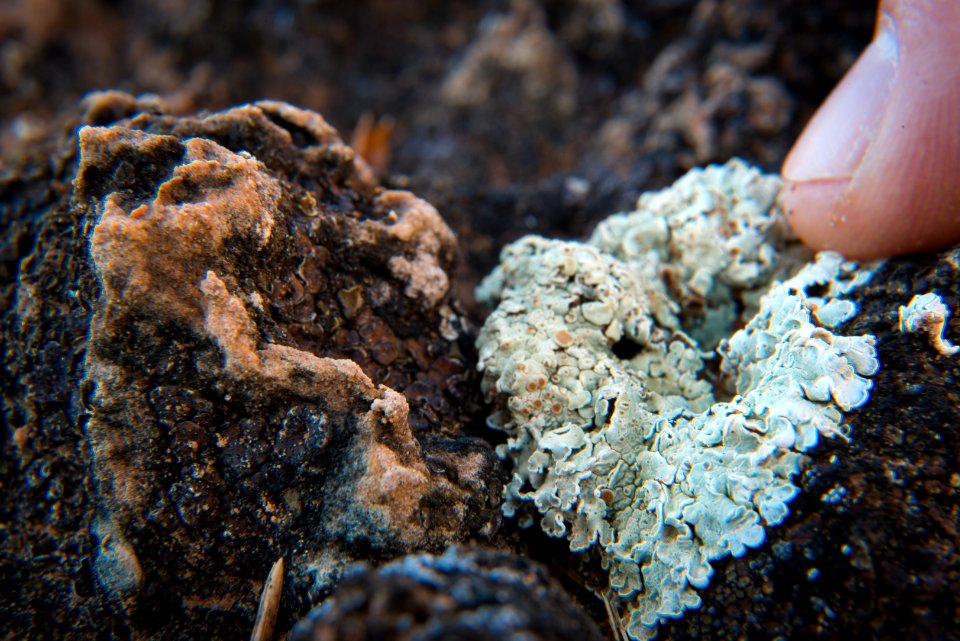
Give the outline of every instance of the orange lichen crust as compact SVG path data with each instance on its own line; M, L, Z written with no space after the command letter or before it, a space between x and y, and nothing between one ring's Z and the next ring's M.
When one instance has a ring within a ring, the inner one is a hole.
M213 616L252 625L257 585L276 558L287 559L289 584L295 588L285 622L330 587L341 566L353 559L433 548L496 529L497 463L488 444L460 435L471 375L460 352L460 320L449 294L449 275L456 257L456 239L433 207L407 192L385 191L374 184L372 174L319 115L276 102L263 102L191 119L146 112L112 124L79 128L79 162L69 211L88 228L90 266L99 284L85 360L89 415L85 430L95 477L99 532L106 532L91 563L103 597L123 608L136 635L159 633L138 617L162 593L173 627ZM109 122L112 108L126 112L139 103L120 93L92 97L89 110ZM226 623L214 636L234 636Z

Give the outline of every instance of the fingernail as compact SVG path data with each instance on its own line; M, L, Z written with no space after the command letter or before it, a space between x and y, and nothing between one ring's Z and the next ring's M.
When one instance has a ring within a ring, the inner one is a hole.
M796 181L849 178L854 175L882 120L890 87L895 76L899 59L899 46L894 19L885 13L880 20L875 38L812 119L784 163L783 174L786 179Z

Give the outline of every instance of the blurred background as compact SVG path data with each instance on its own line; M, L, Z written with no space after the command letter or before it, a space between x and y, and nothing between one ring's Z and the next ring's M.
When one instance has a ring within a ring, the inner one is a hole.
M581 236L607 214L630 207L641 191L666 185L691 167L739 156L775 171L808 117L870 39L875 1L718 0L375 0L347 2L311 0L1 0L0 5L0 155L9 161L68 128L84 93L105 88L158 96L173 114L216 109L264 98L281 100L320 112L379 172L387 185L409 188L435 205L460 237L463 253L460 297L471 307L473 285L495 264L500 246L527 232L564 237Z

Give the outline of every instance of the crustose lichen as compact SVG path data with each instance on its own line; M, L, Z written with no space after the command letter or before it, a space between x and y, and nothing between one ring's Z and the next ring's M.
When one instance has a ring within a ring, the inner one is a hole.
M495 408L488 422L510 436L498 453L513 460L513 477L506 490L504 512L532 522L528 503L539 513L541 526L550 536L567 536L574 551L596 548L610 577L608 593L628 634L635 639L652 639L659 623L700 605L698 590L708 586L712 561L727 555L739 556L764 541L764 527L782 523L797 489L791 479L800 469L802 455L822 437L843 433L841 413L866 403L878 362L872 336L842 336L833 331L857 312L854 304L842 297L869 276L835 254L824 253L798 271L775 199L780 181L737 162L690 172L668 190L642 196L636 211L604 220L587 244L526 237L505 248L500 266L482 284L477 297L495 307L478 339L484 393Z

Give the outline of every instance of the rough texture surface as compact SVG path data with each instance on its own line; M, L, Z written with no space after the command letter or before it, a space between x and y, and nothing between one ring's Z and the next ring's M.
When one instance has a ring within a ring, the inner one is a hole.
M87 334L99 289L85 250L91 227L77 224L68 207L76 166L75 105L87 91L112 87L156 94L171 113L186 114L272 97L320 112L344 134L369 117L394 126L374 144L356 145L394 188L410 188L438 209L459 237L464 260L450 285L476 321L481 309L471 303L475 284L495 266L501 246L529 232L560 238L581 237L610 212L631 209L639 193L668 184L696 163L723 162L735 155L774 170L801 127L869 39L874 23L876 0L845 2L774 0L543 0L527 4L496 0L363 0L351 3L296 0L11 0L0 4L0 305L4 349L2 445L0 452L0 636L44 638L129 638L126 613L103 602L91 562L100 546L92 526L91 456L78 429L87 397L80 393ZM935 352L926 333L897 333L897 309L917 294L936 291L951 311L944 339L960 340L957 257L949 254L892 261L857 295L861 313L845 330L876 335L883 369L875 376L872 403L847 415L852 441L824 440L803 475L787 521L768 531L766 544L742 557L717 560L700 609L660 627L661 638L692 638L958 639L958 512L957 363ZM516 532L510 519L500 530L504 544L542 561L569 589L607 579L599 564L534 528ZM248 638L256 598L273 558L264 558L227 627L211 616L182 635L193 638L215 628ZM30 323L11 322L15 291L27 285L42 296ZM442 90L468 71L489 92L468 102ZM557 65L544 79L563 101L537 99L540 62L518 56L525 42L528 51ZM612 640L604 605L585 589L576 593ZM289 623L298 607L287 575L280 619ZM163 618L182 605L153 591L152 612ZM118 108L90 114L90 124L107 125L131 112ZM361 293L349 284L333 305L350 310ZM429 412L406 391L412 421ZM205 416L187 396L171 405ZM353 341L361 347L346 356L360 364L368 342ZM105 558L126 558L107 538ZM463 413L481 421L483 412L467 403ZM501 62L490 54L489 40L501 44ZM39 611L43 628L25 627ZM416 440L432 440L416 428Z
M451 548L440 556L420 554L389 563L376 570L362 566L349 570L334 594L300 623L290 641L383 641L461 639L476 641L497 641L519 639L534 641L560 641L571 639L598 641L603 638L597 625L584 614L542 566L504 552Z
M98 615L135 637L172 638L184 633L224 637L249 633L260 585L276 558L287 559L285 622L332 587L341 567L352 558L388 557L410 550L434 549L471 535L490 535L496 529L497 464L487 443L459 436L470 401L469 371L460 350L461 326L449 296L449 275L456 253L455 238L432 207L408 193L377 189L368 170L318 115L270 101L196 118L169 118L121 93L92 96L77 141L73 189L32 211L40 242L23 260L4 320L8 441L9 488L3 553L5 582L20 584L21 603L4 600L5 616L29 634L85 634L75 622L104 608L115 616ZM61 569L41 573L44 554ZM52 623L44 603L62 602Z
M786 519L803 455L823 437L841 434L841 413L863 405L878 367L873 336L843 336L831 332L854 315L856 307L845 297L870 275L826 252L782 283L769 283L783 263L782 215L773 203L779 180L735 162L692 171L667 190L642 196L637 211L605 220L587 244L526 237L504 249L501 265L483 284L478 297L497 304L477 338L484 392L495 408L488 424L509 434L497 452L513 462L513 476L505 491L504 511L508 516L520 511L528 525L535 510L547 535L569 538L573 552L596 548L610 575L607 590L630 638L651 639L658 624L701 604L696 589L706 588L713 572L710 562L761 545L766 528Z
M886 263L853 296L861 312L843 328L847 332L876 334L881 369L874 377L870 403L846 416L851 440L826 440L815 450L815 462L799 476L800 493L790 506L792 515L781 527L770 529L767 543L747 556L718 563L711 587L702 593L703 602L697 614L664 626L664 639L864 638L893 640L907 637L928 640L959 639L960 595L953 587L960 576L960 425L960 359L939 354L925 333L903 334L898 331L898 305L905 305L916 295L936 290L952 311L960 306L960 249L955 248L936 255L895 259ZM945 337L955 341L960 337L957 324L952 322Z

